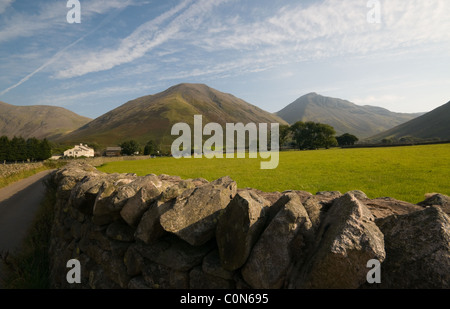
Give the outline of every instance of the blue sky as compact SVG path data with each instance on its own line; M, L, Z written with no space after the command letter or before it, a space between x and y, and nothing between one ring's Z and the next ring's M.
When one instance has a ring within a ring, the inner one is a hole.
M81 23L68 23L66 17L70 9L66 7L67 0L0 0L0 100L15 105L50 105L61 106L85 116L94 118L137 97L157 93L181 82L204 83L223 92L230 93L270 112L277 112L299 97L310 92L349 100L357 104L380 106L396 112L426 112L446 103L450 98L450 0L380 0L379 23L369 23L367 17L373 8L367 0L324 0L317 1L281 0L81 0Z

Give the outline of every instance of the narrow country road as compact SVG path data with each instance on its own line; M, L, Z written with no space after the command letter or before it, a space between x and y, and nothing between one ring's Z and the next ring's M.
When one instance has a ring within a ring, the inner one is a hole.
M45 189L44 180L51 172L52 170L44 171L12 184L7 187L0 189L0 252L5 251L11 252L19 248L21 243L25 236L27 231L31 224L38 208L45 194Z
M44 180L53 170L44 171L12 184L7 187L0 189L0 252L8 251L13 252L19 248L34 218L39 207L40 203L45 195L45 189ZM0 279L2 276L2 264L0 261ZM0 280L0 289L2 288Z

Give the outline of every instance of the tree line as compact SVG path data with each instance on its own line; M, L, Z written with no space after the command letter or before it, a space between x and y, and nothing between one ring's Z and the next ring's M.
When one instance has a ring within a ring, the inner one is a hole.
M323 148L329 148L339 146L353 146L359 139L354 135L347 133L337 136L335 130L332 126L325 124L313 122L302 122L300 121L290 126L286 125L279 126L279 142L280 146L289 145L302 150L313 150ZM122 149L121 153L124 155L132 155L141 151L142 151L140 144L134 140L128 140L119 145ZM159 147L153 140L149 140L146 144L143 150L143 155L155 155L159 154Z
M29 138L25 140L23 137L14 137L10 139L6 136L2 136L0 139L0 162L4 162L27 161L40 161L48 159L52 156L51 149L51 145L47 139L40 140L36 138Z
M121 153L124 155L134 155L134 154L139 152L142 150L140 145L137 141L133 140L129 140L124 142L119 145L122 148ZM159 153L159 148L157 144L152 140L149 140L144 147L143 152L144 155L158 155Z
M313 122L304 122L300 121L290 126L286 125L280 126L280 146L287 144L289 144L301 150L313 150L321 148L325 148L327 149L331 147L342 146L350 146L355 144L358 140L358 138L352 134L346 133L340 136L336 136L336 131L332 126L325 124Z

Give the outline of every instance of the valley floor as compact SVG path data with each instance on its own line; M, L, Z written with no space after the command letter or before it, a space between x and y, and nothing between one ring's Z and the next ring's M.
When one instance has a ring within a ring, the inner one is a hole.
M337 149L310 151L294 151L280 152L279 167L273 170L260 170L261 158L255 159L194 159L157 158L145 160L113 162L102 165L99 170L109 173L135 173L139 175L156 174L178 175L183 178L196 178L201 177L211 181L224 176L229 176L236 181L239 187L244 188L249 187L258 188L266 192L292 190L302 190L314 193L321 191L339 191L343 193L352 190L362 190L371 198L384 197L388 196L413 203L417 203L424 200L424 194L436 192L450 195L450 143L441 145L429 145L386 148Z

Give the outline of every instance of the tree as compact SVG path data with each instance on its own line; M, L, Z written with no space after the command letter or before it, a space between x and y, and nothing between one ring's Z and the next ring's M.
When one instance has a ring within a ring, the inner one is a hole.
M157 153L158 149L157 145L156 144L153 140L151 140L145 145L144 150L144 155L155 155Z
M286 143L288 136L290 132L290 126L286 125L280 125L279 130L279 143L280 147L284 145Z
M10 142L10 146L9 161L23 161L27 159L27 153L26 142L24 138L16 136L12 138Z
M128 140L130 141L126 141L119 145L122 149L122 154L127 155L133 155L137 152L139 151L140 147L138 143L134 140Z
M0 139L0 161L3 162L9 160L10 154L10 142L8 137L6 136L1 136Z
M88 146L89 147L93 149L95 150L93 151L97 151L101 150L101 145L96 142L92 142L87 144Z
M37 139L33 137L34 138L31 138L27 139L26 144L26 150L27 158L33 161L33 160L37 160L39 156L39 152L40 144L41 142Z
M298 122L291 126L291 130L293 133L295 142L297 147L301 150L313 150L321 148L329 148L332 146L336 146L337 144L336 138L334 136L336 133L333 127L326 124L317 123L313 122Z
M343 134L343 135L336 137L337 143L338 141L339 146L351 146L355 144L355 143L360 140L355 136L348 133Z
M51 158L52 155L51 148L49 141L46 138L39 143L39 147L37 153L37 159L40 160L45 160Z

